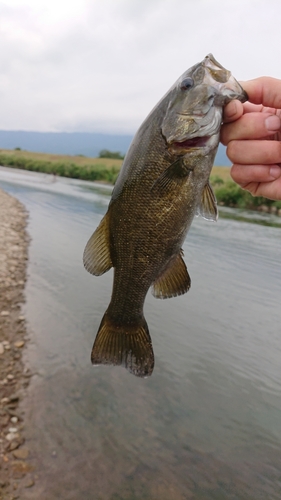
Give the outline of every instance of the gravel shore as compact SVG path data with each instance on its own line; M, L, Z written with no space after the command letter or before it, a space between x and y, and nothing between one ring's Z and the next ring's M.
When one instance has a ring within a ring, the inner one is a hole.
M27 338L25 319L22 313L21 307L24 301L24 291L27 267L29 238L26 231L27 213L23 205L17 200L0 189L0 500L20 499L22 488L32 487L34 481L31 467L29 463L29 451L24 442L24 416L18 404L24 395L31 374L25 369L22 359L22 354Z

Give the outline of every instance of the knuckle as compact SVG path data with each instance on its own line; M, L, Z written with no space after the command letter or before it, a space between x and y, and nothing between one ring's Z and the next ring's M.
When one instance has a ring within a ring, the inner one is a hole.
M248 190L246 191L250 192L253 197L257 197L258 195L258 190L259 184L256 182L250 182L242 187L244 188L242 189Z

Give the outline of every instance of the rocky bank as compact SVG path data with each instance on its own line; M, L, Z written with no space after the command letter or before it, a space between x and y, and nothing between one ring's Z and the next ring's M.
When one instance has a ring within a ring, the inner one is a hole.
M25 319L22 310L27 268L29 238L26 230L27 218L27 212L21 203L0 189L0 500L20 499L22 489L33 485L34 480L29 462L29 451L25 444L23 414L19 403L29 382L30 374L23 364L22 355L27 339Z

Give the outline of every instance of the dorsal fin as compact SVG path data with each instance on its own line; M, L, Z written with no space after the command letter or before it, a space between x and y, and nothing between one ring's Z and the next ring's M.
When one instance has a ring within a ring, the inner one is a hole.
M85 267L88 272L94 275L98 276L103 274L109 270L112 266L112 263L110 253L109 225L108 222L108 212L103 218L100 223L98 227L93 234L86 245L83 256L83 262Z
M217 204L216 198L211 186L208 182L205 186L202 193L200 204L198 208L198 211L201 216L205 219L213 221L217 221L218 217L218 213Z
M153 284L152 290L152 294L157 298L168 298L184 294L188 291L191 285L191 281L184 261L182 257L183 252L182 250L177 256L172 259L168 266L164 271Z

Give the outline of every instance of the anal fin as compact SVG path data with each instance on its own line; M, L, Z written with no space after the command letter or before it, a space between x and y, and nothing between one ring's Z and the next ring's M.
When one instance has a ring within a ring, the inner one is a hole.
M191 281L184 261L182 257L183 252L182 250L177 256L172 259L168 266L164 271L153 284L152 291L154 297L163 299L172 297L184 294L188 291L191 285Z
M110 253L110 237L109 233L108 212L103 218L100 223L98 227L93 234L87 243L84 251L83 258L83 262L85 267L88 272L94 275L98 276L103 274L107 271L112 267L112 263Z

